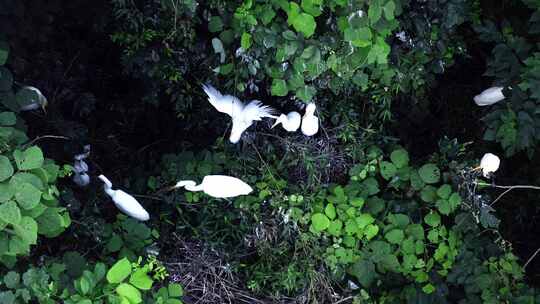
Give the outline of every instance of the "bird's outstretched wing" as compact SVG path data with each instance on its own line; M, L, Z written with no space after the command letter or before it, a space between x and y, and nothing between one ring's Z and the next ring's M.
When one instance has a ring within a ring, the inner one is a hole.
M243 111L243 116L245 120L254 120L259 121L265 117L274 118L278 118L274 115L278 112L269 106L263 105L261 101L256 100L252 100L248 105L246 105Z
M243 104L237 97L230 95L223 95L216 89L210 85L203 85L202 87L205 92L208 96L208 100L214 107L218 111L229 115L229 116L233 117L233 113L237 112L242 110Z

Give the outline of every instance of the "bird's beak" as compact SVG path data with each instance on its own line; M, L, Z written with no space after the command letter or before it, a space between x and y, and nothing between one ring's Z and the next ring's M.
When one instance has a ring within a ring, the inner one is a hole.
M278 119L277 119L273 125L271 126L271 130L272 129L280 123L282 122Z

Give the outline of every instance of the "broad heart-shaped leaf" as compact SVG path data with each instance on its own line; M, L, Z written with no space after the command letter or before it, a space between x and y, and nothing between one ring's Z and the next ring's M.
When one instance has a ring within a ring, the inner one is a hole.
M141 268L134 271L129 280L129 283L141 290L147 290L151 289L153 282L153 281L147 274L148 270L144 268Z
M17 183L15 186L15 198L20 206L24 209L28 210L36 207L39 203L41 198L42 192L31 184L29 183Z
M316 27L316 23L314 17L308 14L305 13L301 13L293 17L292 24L296 31L301 32L303 33L306 38L307 38L311 37L314 33Z
M0 66L5 64L9 55L9 45L8 43L4 41L0 41Z
M61 233L68 224L67 224L62 216L59 212L59 208L54 208L48 207L39 217L35 218L38 223L38 229L39 233L45 236L50 237L54 237Z
M418 171L418 173L420 177L425 183L430 184L436 183L439 181L440 177L440 169L434 164L429 163L422 166Z
M400 149L393 151L390 156L390 158L393 164L399 169L404 167L408 165L409 161L409 156L407 151L403 149Z
M111 283L120 283L130 275L132 270L131 264L127 258L123 258L115 263L107 273L106 277L108 282Z
M11 199L14 193L14 187L12 187L6 182L0 182L0 203L2 203L6 202Z
M312 219L312 225L315 230L319 232L324 230L328 228L330 224L330 221L327 216L321 213L316 213L312 216L311 221Z
M27 216L23 216L25 217L22 217L20 223L16 225L14 225L13 224L15 233L30 245L35 245L37 242L37 236L38 226L36 222L33 218Z
M395 166L391 163L386 161L382 161L380 164L380 171L381 175L385 180L389 180L396 174L397 170Z
M271 94L274 96L283 96L287 95L288 91L286 82L282 79L273 79L271 89Z
M336 215L336 210L335 206L331 203L325 207L325 213L327 217L331 220L335 219Z
M322 11L321 7L323 0L302 0L301 5L302 9L309 14L315 17L321 15Z
M343 227L343 223L341 220L337 219L333 221L332 221L329 226L327 230L331 235L338 237L342 234L341 233Z
M364 232L365 237L369 240L376 236L377 235L379 231L379 227L376 225L370 224L365 227Z
M15 202L13 201L9 201L4 203L0 204L0 219L7 223L15 225L20 223L21 219L21 213L19 208Z
M29 170L39 168L43 165L44 159L43 153L40 148L36 146L33 146L22 152L19 150L15 150L13 154L18 168L20 170Z
M374 264L370 260L364 259L360 259L348 269L349 273L357 278L361 285L366 288L369 288L372 283L376 277L377 273L376 273Z
M404 237L404 233L402 230L398 229L393 229L385 234L385 237L390 243L395 244L399 244L403 241Z
M12 112L1 112L0 115L0 125L5 126L12 126L16 124L16 117L14 113Z
M134 304L141 303L142 301L142 296L139 290L131 285L126 283L121 283L116 289L117 294L124 298L128 299L130 304Z
M6 157L2 155L0 155L0 182L5 180L12 176L14 172L14 169L12 165L11 164L10 160Z
M183 289L181 285L176 283L170 283L168 287L168 295L171 297L180 297L184 295L184 293Z
M441 223L441 219L439 214L436 212L434 212L432 211L424 217L424 219L425 223L432 227L436 227Z
M440 198L447 199L448 199L452 191L452 189L450 185L448 184L444 184L437 190L437 194Z

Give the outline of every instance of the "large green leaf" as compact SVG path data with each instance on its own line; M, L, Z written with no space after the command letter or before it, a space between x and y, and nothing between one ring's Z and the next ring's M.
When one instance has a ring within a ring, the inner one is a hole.
M12 112L1 112L0 115L0 125L5 126L12 126L16 124L16 117L14 113Z
M439 181L440 177L440 169L434 164L429 163L424 165L418 170L418 173L420 177L425 183L429 184L436 183Z
M21 213L19 208L15 202L13 201L9 201L4 203L0 204L0 219L7 223L15 225L20 223L21 219Z
M30 183L18 183L15 187L15 198L19 204L22 208L27 210L32 209L37 206L41 198L42 192Z
M390 158L392 162L398 169L407 166L409 162L409 156L407 151L403 149L397 149L399 150L395 150L391 153Z
M107 273L106 277L108 282L111 283L119 283L126 279L131 273L132 269L131 264L127 258L123 258L115 263Z
M6 156L0 155L0 182L5 180L12 176L14 172L14 169L10 161Z
M321 213L316 213L314 214L313 214L311 219L313 228L317 231L322 231L328 228L330 224L330 221L327 216Z
M35 245L37 242L37 238L38 226L36 222L33 218L27 216L23 216L25 217L22 217L20 223L14 226L15 233L24 240L31 245Z
M13 154L18 168L20 170L29 170L39 168L43 165L44 159L43 153L40 148L36 146L33 146L22 152L19 150L15 150Z
M139 290L131 285L126 283L122 283L116 288L116 292L122 297L128 299L130 304L134 304L141 303L142 301L142 296Z
M356 263L349 268L348 272L357 278L361 285L366 288L369 288L372 283L376 278L376 274L374 263L366 259L358 259Z
M292 24L296 31L303 33L306 38L307 38L311 37L314 33L316 27L316 23L314 17L311 15L304 13L300 13L292 20Z
M271 90L272 95L277 96L283 96L287 95L288 91L286 82L282 79L273 79Z
M145 268L141 268L134 271L129 280L129 283L141 290L147 290L151 289L153 282L153 280L148 276L147 271Z

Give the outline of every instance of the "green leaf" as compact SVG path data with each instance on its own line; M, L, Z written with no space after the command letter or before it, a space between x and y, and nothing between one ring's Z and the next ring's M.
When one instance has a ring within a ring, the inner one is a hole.
M459 194L455 192L451 194L448 200L452 210L455 210L461 203L461 198Z
M20 224L14 225L13 224L15 233L19 236L26 242L31 245L37 244L37 239L38 227L37 222L32 218L27 216L21 217Z
M20 282L20 274L14 271L9 271L8 273L4 275L3 281L7 288L12 289L18 288L17 287Z
M48 237L54 237L61 233L67 225L66 224L61 214L59 213L58 208L47 208L40 216L35 219L38 223L39 233Z
M376 225L370 224L366 226L364 230L364 234L367 240L370 240L377 235L379 231L379 227Z
M32 209L37 206L41 199L42 192L30 183L17 183L15 186L15 198L20 206L24 209L28 210Z
M418 171L418 173L420 177L425 183L430 184L436 183L439 181L440 177L440 169L434 164L429 163L422 166Z
M9 55L9 52L10 48L8 43L4 41L0 41L0 65L4 65L6 62Z
M386 19L390 21L395 19L395 14L396 6L394 2L395 1L390 0L384 5L383 10L384 15Z
M276 15L276 13L272 7L271 5L268 5L264 7L261 17L260 17L263 24L266 25L270 24L273 19Z
M107 273L106 277L108 282L111 283L120 283L130 275L132 270L131 265L131 264L127 258L123 258L115 263Z
M382 13L382 10L380 5L380 1L372 1L369 6L368 12L368 16L371 23L372 24L376 23L381 17Z
M428 284L422 287L422 291L427 294L429 294L433 293L436 289L431 283L428 283Z
M208 24L209 30L212 33L219 32L223 30L223 23L221 17L217 16L212 16L210 19Z
M302 100L302 101L307 102L311 101L315 95L317 91L316 90L313 86L304 85L296 90L295 95Z
M385 237L390 243L395 244L399 244L403 241L404 237L404 232L400 229L393 229L385 234Z
M309 14L315 17L321 15L322 11L322 0L302 0L301 5L302 9Z
M142 301L142 296L139 290L131 285L126 283L121 283L116 289L117 294L129 300L130 303L133 304L141 303Z
M395 150L391 153L390 158L393 164L399 169L407 166L409 162L409 156L407 151L403 149L397 149L399 150Z
M357 225L359 229L364 229L367 225L371 224L376 221L375 220L370 214L364 213L365 214L360 214L355 220Z
M344 38L346 41L350 41L354 46L362 48L370 46L372 44L372 40L371 42L373 36L371 30L367 27L358 28L354 28L348 27L344 32Z
M446 184L444 184L437 190L437 194L440 198L447 199L448 199L452 191L452 189L450 185Z
M316 213L312 215L311 219L313 228L317 231L319 232L324 230L328 228L330 224L330 221L327 216L321 213Z
M273 79L272 85L271 88L271 94L274 96L286 96L288 92L287 85L284 79Z
M13 154L15 159L15 161L19 170L29 170L39 168L43 165L44 159L43 153L40 148L36 146L33 146L22 152L19 150L15 150Z
M440 215L436 212L431 211L431 212L424 217L424 219L425 223L432 227L437 227L439 224L440 226L441 220Z
M296 31L303 33L306 38L307 38L311 37L314 33L316 27L316 23L314 17L311 15L305 13L301 13L296 16L292 19L292 24Z
M10 160L6 157L2 155L0 155L0 182L5 180L12 176L14 172L14 169L12 165L11 164Z
M330 203L326 206L325 211L326 216L331 220L335 219L336 215L336 209L334 205Z
M334 236L338 237L341 235L341 231L343 227L343 223L341 220L337 219L333 221L331 221L329 226L327 230L329 231L327 232Z
M7 126L12 126L16 124L16 117L14 113L12 112L1 112L0 115L0 125Z
M10 201L0 204L0 220L1 220L7 223L15 225L20 223L21 219L21 213L19 208L15 202L13 201Z
M369 288L376 277L377 272L375 271L375 267L373 263L369 260L365 259L358 259L350 268L348 271L351 275L355 276L362 286L366 288Z
M170 297L180 297L184 295L184 293L183 289L181 285L176 283L170 283L168 287L168 293Z
M444 215L448 215L453 211L448 200L444 199L441 199L437 200L436 204L435 204L439 212Z
M381 175L385 180L389 180L393 177L394 177L397 171L396 167L391 163L386 161L382 161L380 164L380 171Z
M437 189L434 187L430 185L426 185L422 190L420 194L421 199L425 202L432 203L436 201L437 197Z
M252 37L250 33L244 32L241 37L241 46L244 50L248 50L252 44Z
M150 290L152 286L153 282L153 280L148 276L147 271L146 269L142 268L140 268L135 271L131 276L129 280L129 283L142 290Z

